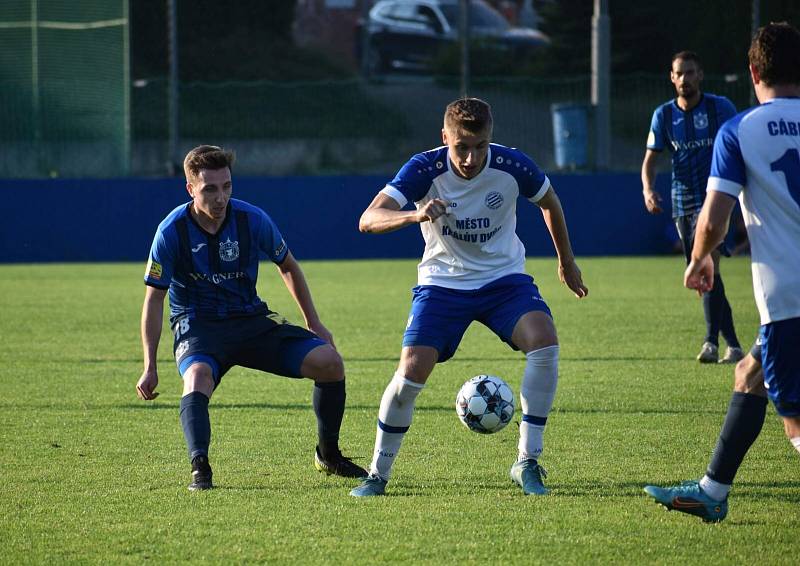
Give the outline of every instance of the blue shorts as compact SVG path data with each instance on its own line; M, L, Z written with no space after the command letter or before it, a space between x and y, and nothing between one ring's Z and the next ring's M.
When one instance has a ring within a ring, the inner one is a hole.
M327 343L308 330L291 324L277 313L270 312L261 315L219 320L207 320L184 317L177 319L171 328L175 337L173 349L177 366L181 376L195 362L205 362L211 367L216 387L227 370L236 365L284 376L298 378L303 377L300 373L302 362L311 350Z
M411 309L403 340L403 346L431 346L439 352L438 362L445 362L453 356L468 326L474 321L480 322L489 328L501 339L517 350L511 341L512 333L517 322L526 312L541 311L552 317L550 310L542 298L537 287L533 282L533 278L526 274L513 274L501 278L475 290L455 290L432 285L421 285L413 288Z
M679 216L675 218L675 224L682 244L687 266L690 262L693 247L697 221L699 217L699 210L683 216ZM732 256L724 240L717 248L721 255L728 257Z
M762 363L767 394L772 401L779 415L786 417L793 417L800 416L800 357L797 352L800 348L800 318L793 318L770 323L760 327L760 336L762 343Z

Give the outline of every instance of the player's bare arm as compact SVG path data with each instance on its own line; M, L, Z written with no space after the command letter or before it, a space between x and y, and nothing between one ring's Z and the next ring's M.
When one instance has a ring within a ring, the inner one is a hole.
M321 322L313 302L312 296L303 272L299 264L289 251L283 262L277 266L280 274L288 290L296 302L302 313L305 321L306 327L321 338L335 347L333 336Z
M162 329L164 301L167 291L146 285L146 290L141 319L141 332L144 356L144 370L136 386L138 396L144 400L153 400L160 394L155 391L158 384L157 361L157 352Z
M642 181L644 202L647 209L651 214L658 214L662 212L661 201L661 197L655 189L656 169L656 165L658 157L658 152L650 149L646 149L645 156L642 164L641 177Z
M397 201L384 193L378 193L369 206L362 215L359 222L359 228L360 232L378 234L391 232L412 224L419 224L428 221L432 222L441 216L447 213L447 203L440 199L433 199L418 210L412 211L403 211Z
M699 294L710 291L714 280L714 264L711 253L722 241L728 230L729 219L737 200L729 195L716 191L708 191L706 198L698 218L691 260L685 271L684 280L684 285L688 288L697 290Z
M559 198L552 187L551 187L541 199L536 203L541 209L545 222L554 244L559 260L559 278L579 299L588 295L588 288L583 284L581 272L575 261L569 238L567 226Z

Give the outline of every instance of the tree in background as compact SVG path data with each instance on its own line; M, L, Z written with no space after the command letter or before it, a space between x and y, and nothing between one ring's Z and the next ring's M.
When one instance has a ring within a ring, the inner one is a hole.
M616 73L646 72L661 73L668 69L671 56L678 51L690 48L699 54L709 74L740 73L744 72L751 31L751 0L704 0L701 4L694 0L663 0L651 2L636 0L609 0L612 29L612 70ZM585 74L590 72L592 2L585 0L559 0L539 5L541 29L551 37L552 44L548 54L540 59L530 71L537 76L552 74ZM795 0L761 0L761 23L786 20L795 25L800 24L800 3Z

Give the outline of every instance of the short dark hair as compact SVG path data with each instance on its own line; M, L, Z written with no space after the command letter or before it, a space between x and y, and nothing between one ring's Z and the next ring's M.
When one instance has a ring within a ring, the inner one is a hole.
M196 179L200 171L204 169L213 170L217 170L227 168L231 169L235 159L234 152L216 146L208 145L201 145L189 151L184 160L184 171L188 182Z
M779 85L800 84L800 32L795 28L786 22L773 23L773 22L759 29L753 39L748 54L749 62L758 73L761 81L768 86Z
M460 128L472 133L478 133L482 132L487 128L492 128L493 121L490 104L478 98L462 98L448 104L444 116L444 124L445 128Z
M677 60L690 61L694 61L698 69L702 69L702 64L696 52L689 50L685 50L677 52L673 55L671 61L671 65Z

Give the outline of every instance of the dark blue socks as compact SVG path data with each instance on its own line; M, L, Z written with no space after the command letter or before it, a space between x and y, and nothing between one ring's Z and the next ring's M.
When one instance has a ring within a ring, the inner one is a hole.
M180 419L188 449L190 460L199 455L208 455L211 433L211 429L208 409L209 399L205 394L195 391L181 398L180 405Z
M731 486L735 476L747 452L760 433L765 419L768 398L746 393L734 392L732 396L723 426L706 473L708 477L717 482Z
M317 419L318 427L319 447L322 457L326 459L337 455L339 450L338 445L341 423L343 419L346 395L345 379L337 382L315 383L312 398L312 403Z
M730 305L726 297L724 285L720 275L715 273L713 286L711 290L703 295L703 306L707 329L706 341L719 346L718 336L721 332L728 346L739 348L740 344L736 335Z

